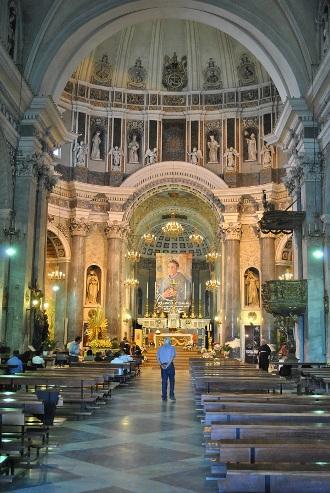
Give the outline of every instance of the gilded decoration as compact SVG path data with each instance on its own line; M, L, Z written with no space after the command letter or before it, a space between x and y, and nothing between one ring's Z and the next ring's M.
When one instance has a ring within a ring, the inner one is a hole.
M187 86L188 81L187 72L187 57L183 55L180 61L178 60L176 52L174 52L172 58L167 55L164 58L163 70L162 79L162 83L165 88L171 91L180 91Z
M304 313L307 303L307 280L271 280L262 284L262 295L263 305L266 311L275 315L291 315Z

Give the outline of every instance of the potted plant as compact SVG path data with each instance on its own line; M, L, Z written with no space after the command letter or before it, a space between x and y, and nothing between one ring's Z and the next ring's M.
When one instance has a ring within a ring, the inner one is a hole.
M224 344L222 347L222 351L224 355L225 359L229 358L230 353L231 349L231 346L228 344Z
M55 339L47 338L42 344L43 354L44 356L48 356L48 354L52 354L55 349L56 349L57 342Z

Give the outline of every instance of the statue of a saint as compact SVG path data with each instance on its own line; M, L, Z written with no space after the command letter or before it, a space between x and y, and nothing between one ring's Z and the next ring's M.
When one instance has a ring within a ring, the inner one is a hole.
M224 157L227 159L226 164L226 169L229 171L236 171L236 157L240 156L239 155L239 154L236 149L235 149L232 147L228 148L227 148L225 154L224 152Z
M74 158L74 165L79 166L85 166L85 158L87 154L87 146L82 139L78 143L78 139L76 141L73 148Z
M215 141L214 135L210 135L210 141L208 141L209 155L209 163L218 163L218 149L220 146L216 140Z
M129 164L138 164L139 162L139 157L138 153L139 147L140 147L138 142L137 141L137 135L135 134L133 134L131 142L130 141L128 145L129 157Z
M267 143L265 143L261 152L262 158L262 163L263 167L271 167L272 165L273 156L274 152L274 147L271 145Z
M186 153L188 154L190 163L196 165L200 164L200 161L203 157L201 150L199 150L195 147L194 146L192 150L189 154L189 152Z
M100 149L101 139L100 135L101 133L98 129L92 139L91 159L94 160L101 160L100 153Z
M260 294L259 296L260 290L260 284L258 275L254 273L251 269L248 269L245 274L246 299L246 305L247 305L259 306Z
M250 138L248 132L245 133L246 137L245 139L247 143L248 158L247 161L256 161L257 159L257 142L254 133L251 133Z
M95 271L91 270L87 276L86 286L87 296L87 300L89 304L97 304L97 297L99 290L99 280L97 275Z
M145 160L147 165L151 165L156 163L157 159L157 155L158 151L157 148L153 148L153 150L152 150L148 148L145 154Z
M119 170L121 162L121 158L123 154L122 149L117 146L114 146L114 147L110 149L109 154L110 155L112 156L112 168L116 170Z

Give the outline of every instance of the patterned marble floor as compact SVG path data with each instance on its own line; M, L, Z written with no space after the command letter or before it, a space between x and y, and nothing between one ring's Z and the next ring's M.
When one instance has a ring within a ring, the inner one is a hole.
M176 402L169 401L162 403L160 392L160 375L158 370L145 369L135 382L116 391L111 403L97 411L93 417L82 421L69 421L54 431L53 438L60 446L50 451L40 468L30 470L25 476L19 479L10 487L6 486L6 491L30 493L123 493L217 493L217 482L206 482L205 477L210 468L203 458L202 435L202 427L196 415L189 373L183 370L176 372Z

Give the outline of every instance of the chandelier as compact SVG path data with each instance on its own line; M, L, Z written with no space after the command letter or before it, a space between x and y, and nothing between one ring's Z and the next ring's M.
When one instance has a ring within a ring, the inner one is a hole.
M285 273L279 276L279 280L286 280L286 281L294 279L293 278L293 273L288 270Z
M206 262L211 263L209 264L214 264L219 256L218 252L214 249L213 248L210 252L205 255Z
M135 288L139 285L139 281L137 279L133 278L128 278L123 282L124 286L129 287Z
M141 255L137 250L128 250L126 254L126 258L132 263L136 263L140 261Z
M59 270L59 267L58 267L52 271L48 273L48 277L50 281L60 281L64 280L66 276L63 272Z
M175 219L175 213L171 213L171 220L165 224L162 228L163 233L167 236L174 238L178 237L178 236L183 234L184 230L183 226L178 222Z
M220 281L219 281L215 279L211 279L207 281L206 282L206 290L210 291L214 291L218 289L219 288L221 284Z
M149 233L146 233L141 237L145 244L150 246L155 244L157 237L151 232L147 232Z
M204 238L203 236L195 232L190 235L189 236L189 240L190 240L192 244L197 246L201 244L203 242Z

